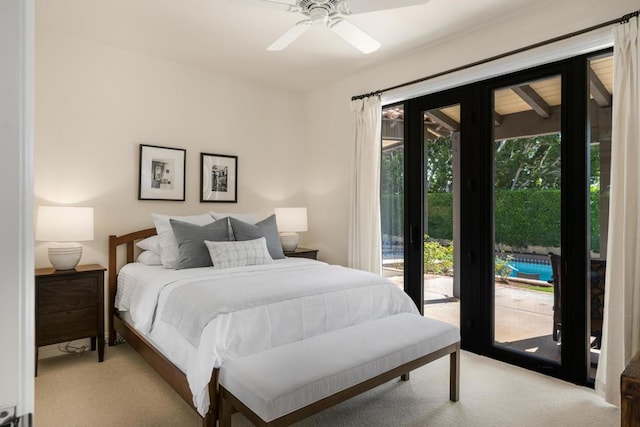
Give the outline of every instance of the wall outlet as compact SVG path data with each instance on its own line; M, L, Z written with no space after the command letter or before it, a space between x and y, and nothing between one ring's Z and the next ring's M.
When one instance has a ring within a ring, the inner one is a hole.
M0 408L0 426L2 426L9 425L14 419L15 421L16 413L16 407L14 406L10 407Z

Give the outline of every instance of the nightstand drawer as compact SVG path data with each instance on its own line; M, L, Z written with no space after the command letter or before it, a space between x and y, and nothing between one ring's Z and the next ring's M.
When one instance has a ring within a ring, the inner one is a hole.
M97 288L97 282L96 278L87 277L82 278L52 281L50 282L42 281L38 290L38 310L40 314L64 311L87 307L95 307L98 301Z
M70 341L76 339L97 335L97 318L98 314L95 305L94 307L75 310L64 311L46 314L41 314L38 327L38 342L39 346L57 343L63 341Z

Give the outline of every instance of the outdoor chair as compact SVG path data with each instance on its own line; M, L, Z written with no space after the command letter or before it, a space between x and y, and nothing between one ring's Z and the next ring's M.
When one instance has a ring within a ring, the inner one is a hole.
M592 259L590 263L590 305L591 335L595 338L591 345L594 348L600 348L601 343L604 307L606 260L602 260ZM553 322L552 336L554 341L559 342L561 339L561 299L562 291L561 268L561 256L553 253L549 253L550 261L552 269L552 279L548 282L553 284L554 289Z
M551 268L552 266L552 279L548 282L553 284L554 292L553 317L553 323L552 336L554 341L558 342L561 337L561 284L561 256L551 252L549 253Z
M591 346L594 348L600 348L601 342L604 309L605 289L606 260L600 260L592 259L590 272L591 296L591 336L595 337L595 338Z

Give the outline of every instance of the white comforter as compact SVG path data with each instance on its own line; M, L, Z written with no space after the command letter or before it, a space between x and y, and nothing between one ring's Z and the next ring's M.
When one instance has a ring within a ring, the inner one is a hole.
M213 368L220 366L229 360L366 321L404 312L417 312L415 305L405 293L385 278L369 273L300 258L294 258L272 264L219 270L204 268L185 270L167 270L161 274L154 273L146 284L137 287L129 295L131 301L121 302L121 308L129 306L134 327L152 338L156 325L166 323L193 345L186 364L186 375L199 413L203 415L208 411L208 385Z

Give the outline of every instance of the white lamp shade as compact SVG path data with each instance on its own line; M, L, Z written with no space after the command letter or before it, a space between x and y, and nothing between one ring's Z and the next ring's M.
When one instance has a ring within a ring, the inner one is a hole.
M274 211L276 215L276 219L278 231L283 232L305 232L308 230L307 225L307 207L293 207L291 208L275 208Z
M93 240L94 236L94 213L93 208L89 207L45 206L38 207L38 213L36 229L36 240L40 241L59 242L76 242Z
M49 206L39 206L36 228L36 240L62 243L53 243L48 249L49 260L56 270L67 270L75 268L82 256L82 246L76 243L67 243L74 242L93 240L94 234L93 208L87 207Z

